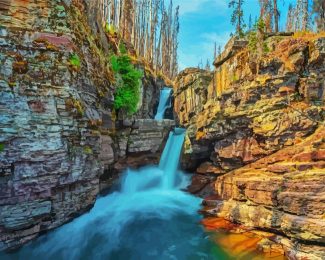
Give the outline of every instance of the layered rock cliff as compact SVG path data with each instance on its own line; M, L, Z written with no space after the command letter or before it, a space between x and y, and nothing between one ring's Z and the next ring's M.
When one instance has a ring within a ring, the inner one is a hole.
M124 115L117 115L113 109L114 93L117 87L108 59L109 55L116 52L117 39L106 34L97 16L98 11L93 1L67 1L50 0L34 1L0 0L0 250L17 247L37 236L41 232L54 228L70 220L93 205L100 188L99 181L106 181L124 168L128 155L150 154L153 160L157 160L165 139L173 122L165 121L158 124L151 121L159 95L159 88L166 84L162 79L158 79L141 64L135 65L144 72L141 90L142 95L138 113L130 120ZM133 167L142 164L143 160L133 160ZM146 140L145 146L139 141L139 137Z
M174 88L176 105L175 109L180 119L180 123L188 129L183 161L183 167L197 171L189 190L204 196L213 194L214 208L210 213L247 226L271 231L291 239L291 244L286 246L287 254L293 259L323 259L325 255L325 230L324 211L325 203L323 198L325 190L324 123L325 38L321 35L305 36L271 37L266 40L267 50L259 58L254 50L249 48L246 41L231 40L224 51L215 62L216 67L212 80L206 80L209 72L188 69L180 73L176 80ZM198 106L197 100L207 100Z

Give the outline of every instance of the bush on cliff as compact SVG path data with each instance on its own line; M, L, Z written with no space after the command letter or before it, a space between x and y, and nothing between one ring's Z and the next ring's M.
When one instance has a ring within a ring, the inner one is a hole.
M119 47L120 51L120 56L113 55L110 59L112 68L118 80L118 86L115 95L114 107L117 111L121 109L126 111L130 115L136 113L140 97L140 80L143 75L141 71L135 68L131 61L130 57L128 55L124 45L121 44Z
M255 24L252 30L247 33L248 42L248 46L251 52L255 53L256 52L257 52L259 44L259 42L262 48L261 52L265 53L269 52L268 46L267 45L264 40L265 24L263 20L264 19L259 19ZM260 41L263 40L263 42Z

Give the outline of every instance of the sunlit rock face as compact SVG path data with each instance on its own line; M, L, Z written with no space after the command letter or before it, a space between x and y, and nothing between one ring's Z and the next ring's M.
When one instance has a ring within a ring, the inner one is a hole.
M310 37L272 37L267 39L268 51L262 55L262 59L257 59L253 51L241 43L230 42L223 53L215 62L216 67L213 79L204 87L208 89L207 98L202 110L190 115L184 111L178 112L182 118L189 118L183 124L187 126L187 134L182 165L186 168L196 171L190 190L202 196L208 196L213 190L210 185L215 181L214 191L218 202L213 214L252 227L263 228L282 233L296 241L300 241L299 246L291 246L291 254L300 257L311 257L310 259L324 259L325 232L324 227L324 201L321 199L324 193L324 131L322 127L324 121L325 39L322 35ZM176 86L184 91L192 86L184 83L191 75L180 74L177 79ZM194 99L195 93L187 99Z
M254 163L217 178L215 188L218 197L216 214L229 220L241 223L250 227L256 227L279 231L293 239L302 243L298 245L289 244L287 250L291 256L295 256L299 259L323 259L325 255L324 245L325 239L325 222L324 218L325 206L324 196L325 192L325 145L324 141L325 131L324 127L320 127L315 133L301 142L281 150Z
M179 118L180 124L185 125L189 123L191 118L197 114L202 111L203 107L207 100L207 91L206 87L212 79L212 73L201 69L191 68L181 71L175 80L174 91L174 95L175 99L174 104L174 109Z
M100 176L105 172L106 176L111 177L113 165L120 159L125 159L128 153L121 154L116 135L120 130L121 124L115 124L119 120L113 111L114 91L116 87L104 53L110 48L110 43L102 29L102 24L96 20L95 0L91 5L85 1L65 1L45 0L41 1L1 0L0 5L0 250L18 246L37 236L39 232L57 227L83 212L92 206L99 191ZM148 118L154 114L154 101L158 99L159 89L165 82L155 83L153 76L145 72L142 87L142 97L138 115L133 120L140 118ZM170 124L165 127L153 127L146 136L147 144L145 152L151 153L153 149L157 154L162 148L165 135ZM127 149L136 151L137 148L130 145ZM87 20L92 20L90 28ZM158 142L157 132L161 135ZM95 27L97 34L92 34ZM129 134L135 133L133 129Z
M197 112L184 109L177 109L180 105L175 106L180 118L187 118L187 120L180 120L181 124L188 126L186 147L185 154L189 155L192 160L185 160L199 163L207 157L217 166L227 171L234 169L255 161L292 144L295 139L313 133L322 119L322 108L321 103L324 99L324 49L324 38L306 40L290 38L282 40L274 37L269 39L270 52L265 54L258 64L259 72L255 69L250 69L252 53L246 48L235 50L231 56L216 68L214 79L205 85L205 89L215 86L214 90L208 92L207 100ZM182 73L176 79L175 86L185 92L192 89L196 84L186 79L197 76L196 71L188 74ZM182 101L183 107L190 106L192 101L198 97L196 93L188 91L188 102ZM299 62L291 57L294 55L303 57ZM220 70L225 70L227 76L220 77ZM216 87L227 78L225 85L220 88ZM274 59L278 60L275 66ZM231 76L232 81L228 81Z

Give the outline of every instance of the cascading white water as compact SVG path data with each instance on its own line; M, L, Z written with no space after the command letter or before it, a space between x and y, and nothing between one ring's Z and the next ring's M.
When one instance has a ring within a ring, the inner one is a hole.
M122 181L120 190L104 197L99 198L89 213L83 215L53 232L41 237L12 255L0 255L0 259L47 259L51 260L62 259L127 259L228 259L217 245L211 242L198 222L202 217L197 213L200 208L201 199L182 191L189 184L189 177L178 170L178 164L184 140L185 130L176 128L170 135L158 166L150 166L135 170L128 169Z
M175 184L176 172L179 165L179 160L184 140L185 130L180 128L175 128L174 131L171 131L160 161L159 166L159 167L164 173L162 181L162 187L166 189L168 189L172 188Z
M164 115L167 108L171 107L171 100L170 98L172 89L170 88L163 88L160 92L160 97L159 104L157 110L157 112L155 116L155 120L160 120L164 119Z

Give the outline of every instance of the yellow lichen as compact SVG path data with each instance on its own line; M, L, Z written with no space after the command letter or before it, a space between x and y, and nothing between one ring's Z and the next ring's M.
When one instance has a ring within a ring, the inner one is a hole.
M71 110L75 110L78 114L78 115L83 116L84 112L83 105L82 107L81 101L73 98L68 98L70 99L67 99L65 103L68 110L71 109Z
M205 133L202 131L197 131L196 136L196 140L200 140L201 139L204 137L205 137Z
M88 155L93 154L93 150L90 148L92 147L86 146L83 148L84 153Z

